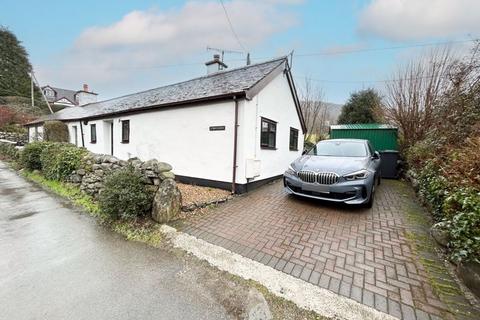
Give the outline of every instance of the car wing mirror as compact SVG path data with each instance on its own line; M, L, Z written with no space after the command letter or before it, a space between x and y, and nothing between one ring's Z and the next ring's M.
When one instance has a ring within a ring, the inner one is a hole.
M302 155L306 155L308 151L307 150L303 150L302 153Z
M372 157L374 159L380 159L380 155L378 151L375 151Z

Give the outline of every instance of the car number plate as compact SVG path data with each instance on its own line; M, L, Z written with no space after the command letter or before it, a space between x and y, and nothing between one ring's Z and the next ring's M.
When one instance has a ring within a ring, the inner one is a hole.
M315 184L304 184L303 183L302 188L305 191L309 191L323 193L330 193L329 186L325 185Z

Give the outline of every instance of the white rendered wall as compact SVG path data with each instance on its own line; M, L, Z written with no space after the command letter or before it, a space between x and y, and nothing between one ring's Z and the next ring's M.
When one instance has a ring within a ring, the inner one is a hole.
M29 126L28 129L28 140L29 142L38 141L42 141L43 139L43 127L42 125L39 125L35 126Z
M82 143L81 130L83 130L84 146L89 150L95 153L102 154L110 154L105 148L104 127L104 120L91 120L85 125L82 120L82 128L80 128L80 121L71 122L67 123L69 129L70 139L70 143L74 144L75 140L73 134L73 126L77 127L78 142L78 146L82 148ZM91 143L91 124L96 124L96 134L97 138L96 143Z
M96 102L97 100L97 95L90 93L82 91L76 93L76 98L78 102L79 107L80 106L90 103Z
M257 159L261 161L261 167L260 176L256 177L253 181L260 180L280 175L284 173L290 163L300 156L303 149L303 141L304 137L292 94L286 76L282 72L251 100L246 102L241 113L241 124L239 128L240 145L239 162L239 174L237 179L237 183L246 183L245 172L245 167L246 159ZM262 149L260 146L261 122L261 117L269 119L277 122L276 146L276 150ZM289 151L290 128L292 127L299 130L298 141L298 151Z
M174 174L185 176L228 182L232 179L234 106L234 105L233 101L229 101L209 104L188 106L150 112L139 113L115 118L90 121L83 128L85 147L95 153L109 153L108 140L109 121L113 121L113 155L125 160L133 157L137 157L144 161L154 158L172 165ZM121 143L121 120L130 120L130 142L126 143ZM97 144L90 143L90 126L93 122L97 124ZM77 121L68 123L69 131L73 134L72 126L76 125L80 136L80 125ZM226 126L224 131L210 131L209 126ZM71 135L70 142L74 143L74 139ZM79 136L78 141L81 147L81 137Z
M82 123L85 147L95 153L110 154L110 123L113 123L113 155L121 159L137 157L145 161L153 158L172 164L174 174L185 176L227 182L232 182L233 149L234 100L215 103L195 105L141 113L120 117L98 120L90 120L86 126ZM237 183L243 184L247 182L245 175L245 166L247 159L256 159L261 161L261 174L252 181L264 179L283 174L290 163L300 156L303 149L303 133L290 89L285 75L281 73L250 101L239 100L239 118L237 156ZM276 150L260 149L261 116L277 122ZM121 120L130 120L130 143L121 143ZM299 130L298 143L298 151L289 151L290 126ZM68 122L71 143L74 143L72 126L77 125L78 145L82 145L80 133L80 122ZM90 143L90 126L91 123L96 123L97 143ZM209 131L210 126L225 126L225 131Z

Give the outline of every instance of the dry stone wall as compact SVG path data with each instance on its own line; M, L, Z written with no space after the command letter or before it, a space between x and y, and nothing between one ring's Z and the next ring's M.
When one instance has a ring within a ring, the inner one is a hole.
M103 187L106 176L111 172L131 165L143 175L145 184L155 193L164 179L174 179L175 175L171 172L172 168L169 164L152 159L144 162L135 157L125 161L109 155L96 154L92 153L88 153L82 160L81 168L73 172L68 179L71 182L79 185L81 190L92 196L97 197Z
M6 140L14 142L20 145L24 145L28 140L28 136L27 134L23 134L11 132L6 132L0 131L0 140Z
M181 194L174 180L175 176L172 171L171 165L154 159L143 162L137 158L132 158L126 161L109 155L105 155L89 153L82 160L81 167L70 175L68 180L73 183L79 185L81 190L90 195L97 198L103 188L105 179L112 171L121 169L128 166L133 166L136 170L142 174L146 186L155 195L152 204L152 217L156 222L164 223L176 219L181 210Z

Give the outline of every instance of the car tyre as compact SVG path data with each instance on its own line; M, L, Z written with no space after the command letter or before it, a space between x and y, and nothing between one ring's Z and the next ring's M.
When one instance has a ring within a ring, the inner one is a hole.
M373 207L375 192L375 183L374 185L373 183L371 192L370 197L367 203L365 203L365 207L370 209L371 208Z

